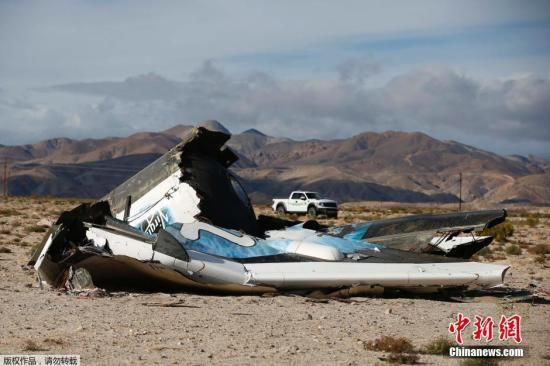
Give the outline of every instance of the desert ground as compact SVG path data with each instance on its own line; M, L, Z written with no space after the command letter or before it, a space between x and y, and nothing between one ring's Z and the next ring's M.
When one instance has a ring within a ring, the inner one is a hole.
M527 358L499 361L503 364L550 365L550 347L547 342L550 331L550 305L543 300L516 302L492 296L479 297L463 302L440 297L365 297L345 299L322 299L297 296L220 296L185 293L150 293L114 292L102 297L79 296L39 286L32 267L26 266L33 247L39 243L47 227L62 211L80 204L79 200L38 197L0 199L0 311L2 322L0 329L0 354L79 354L83 365L138 364L185 364L192 365L215 364L331 364L354 365L414 362L425 364L469 365L471 360L453 359L429 349L440 336L451 341L455 338L448 332L449 323L454 322L459 312L473 319L477 315L499 319L503 315L522 315L522 345L527 351ZM550 209L511 207L509 211L508 226L496 233L500 237L476 260L510 264L513 268L508 273L505 283L509 288L527 288L534 283L544 288L550 288L550 271L547 260L550 229ZM453 206L429 206L369 203L344 204L338 220L319 220L331 224L356 222L423 212L443 212L457 209ZM371 343L382 336L403 337L398 343L412 346L405 351L418 354L408 359L392 359L392 353L373 349ZM464 333L465 344L485 345L471 340L471 327ZM515 345L514 341L500 342L497 337L489 345ZM268 206L257 206L257 213L270 213Z

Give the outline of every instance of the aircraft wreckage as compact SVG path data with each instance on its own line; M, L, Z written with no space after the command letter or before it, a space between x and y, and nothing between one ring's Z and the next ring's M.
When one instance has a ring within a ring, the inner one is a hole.
M468 258L491 241L492 237L478 237L473 233L505 221L505 210L478 211L435 215L420 215L341 226L324 226L315 221L295 222L267 216L256 217L246 192L228 168L239 159L225 144L230 139L230 133L198 127L191 130L178 145L94 204L85 204L63 213L49 231L31 259L40 281L53 287L70 289L75 276L84 273L99 287L114 289L161 289L238 294L254 294L289 291L351 291L355 294L368 293L373 287L427 292L450 288L483 288L501 285L509 266L471 262Z

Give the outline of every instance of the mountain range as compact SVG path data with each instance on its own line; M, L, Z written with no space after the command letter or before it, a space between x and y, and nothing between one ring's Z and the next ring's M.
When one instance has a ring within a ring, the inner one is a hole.
M550 205L550 162L540 158L517 156L503 156L454 141L441 141L423 133L390 131L381 133L367 132L343 139L298 141L287 138L268 136L257 130L251 129L232 136L228 144L241 158L232 168L241 178L246 189L254 202L261 203L270 201L274 197L283 197L295 189L313 190L340 201L367 200L409 202L457 202L459 198L459 182L462 175L462 201L489 204L517 203L539 205ZM78 140L66 138L51 139L34 144L14 146L0 146L0 157L8 158L11 163L9 186L10 193L16 195L48 195L78 197L100 197L157 158L180 141L184 133L193 126L178 125L161 132L143 132L124 137ZM210 128L225 129L218 121L208 121L202 123Z

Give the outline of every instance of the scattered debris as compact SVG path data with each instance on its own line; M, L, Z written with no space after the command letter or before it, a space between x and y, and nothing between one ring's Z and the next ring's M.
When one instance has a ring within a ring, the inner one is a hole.
M73 271L73 267L69 267L68 274L68 278L65 284L66 288L71 291L79 291L84 290L95 289L90 273L84 268L79 268Z
M100 288L92 288L94 289L74 290L71 293L81 298L96 298L109 297L109 293L105 290Z
M459 294L449 296L449 299L457 302L470 303L484 302L501 303L520 303L543 304L550 304L550 290L542 287L537 283L531 283L528 289L503 287L497 287L486 289L479 289L464 291Z
M200 306L192 305L185 304L185 300L176 300L178 301L165 303L166 302L149 302L143 303L141 304L147 306L160 307L175 307L196 308L201 308Z

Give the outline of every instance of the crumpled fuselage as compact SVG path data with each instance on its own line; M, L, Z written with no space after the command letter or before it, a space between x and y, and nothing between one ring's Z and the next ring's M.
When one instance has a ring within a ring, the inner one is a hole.
M256 218L249 200L237 179L228 169L237 156L223 145L230 138L228 134L196 128L182 142L158 160L118 187L96 204L84 205L62 215L48 234L32 260L41 279L52 286L65 286L74 269L82 268L89 272L95 283L108 287L114 285L131 287L145 283L172 286L176 288L246 293L259 293L285 290L390 287L400 288L491 287L501 283L508 266L477 263L454 257L453 250L480 245L472 231L494 224L505 217L505 211L493 211L435 216L419 216L335 227L327 227L314 222L301 223L272 218ZM472 234L471 241L466 237L460 233ZM457 257L465 257L464 250Z

